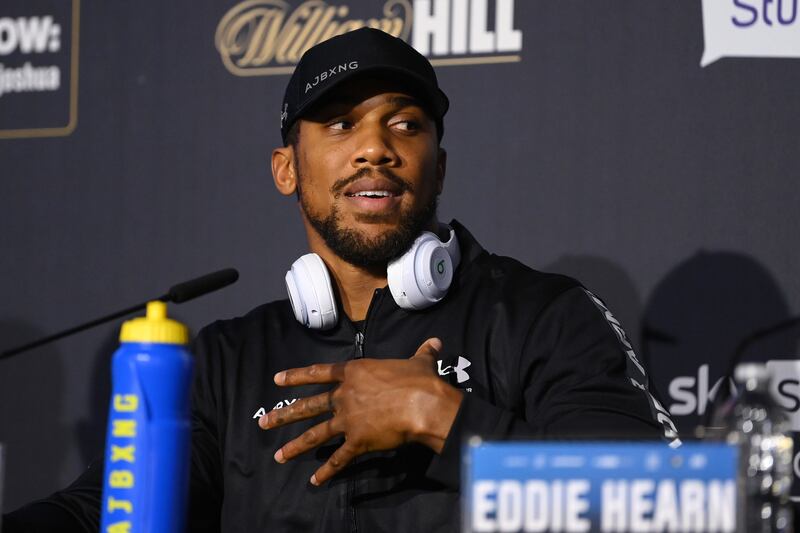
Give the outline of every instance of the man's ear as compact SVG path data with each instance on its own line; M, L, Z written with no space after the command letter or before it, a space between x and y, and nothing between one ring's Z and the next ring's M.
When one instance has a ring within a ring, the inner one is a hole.
M440 147L438 150L437 171L437 194L441 194L443 190L444 180L445 180L447 157L447 153L446 150Z
M271 164L273 178L276 187L281 194L288 196L295 193L297 186L297 177L295 173L295 166L293 163L295 155L293 148L291 146L275 148L272 153Z

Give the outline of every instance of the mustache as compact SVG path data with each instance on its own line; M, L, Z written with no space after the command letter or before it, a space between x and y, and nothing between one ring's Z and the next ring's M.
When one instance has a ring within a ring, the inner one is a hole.
M413 186L395 174L389 169L381 167L374 168L366 167L362 167L349 177L341 179L332 185L330 190L336 197L340 196L343 190L353 183L363 178L376 177L376 173L389 180L403 192L414 192Z

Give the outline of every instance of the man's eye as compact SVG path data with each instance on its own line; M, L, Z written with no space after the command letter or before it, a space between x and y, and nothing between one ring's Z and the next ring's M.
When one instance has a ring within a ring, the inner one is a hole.
M401 120L403 121L398 121L393 124L393 126L403 131L415 131L419 129L419 125L416 121L410 120Z
M345 130L349 129L353 126L350 122L343 120L340 120L332 122L327 126L331 129L336 130Z

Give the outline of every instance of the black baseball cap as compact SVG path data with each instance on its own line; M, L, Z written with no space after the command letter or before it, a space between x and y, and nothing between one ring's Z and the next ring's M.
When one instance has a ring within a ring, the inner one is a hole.
M420 100L435 121L440 139L443 133L443 117L449 108L449 99L439 87L437 77L429 61L406 42L377 29L361 28L326 40L307 50L301 58L287 86L281 111L281 133L284 144L291 126L326 94L343 82L356 76L371 73L398 82Z

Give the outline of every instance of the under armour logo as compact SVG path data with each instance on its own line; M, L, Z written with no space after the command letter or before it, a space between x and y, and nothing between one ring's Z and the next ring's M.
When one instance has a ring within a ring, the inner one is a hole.
M459 356L455 368L451 365L445 366L443 368L443 360L437 360L438 373L441 377L455 372L457 383L462 383L470 379L469 374L464 370L473 364L468 360L461 356Z

